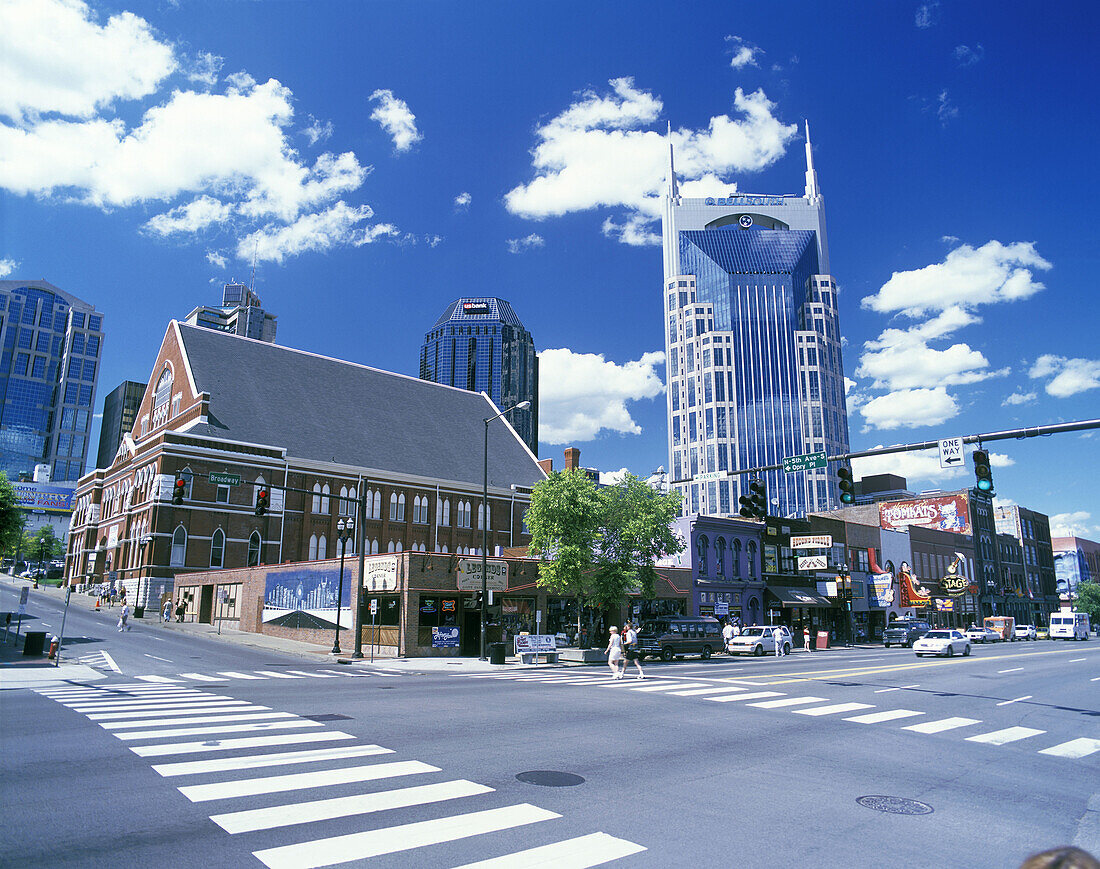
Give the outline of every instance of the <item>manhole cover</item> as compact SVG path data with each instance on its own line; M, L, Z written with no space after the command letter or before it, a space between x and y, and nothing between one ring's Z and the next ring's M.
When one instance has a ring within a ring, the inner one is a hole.
M578 775L565 772L544 770L522 772L516 775L516 779L522 782L541 786L554 787L566 787L579 785L584 783L585 779Z
M876 795L868 795L857 798L856 802L863 806L880 812L907 815L918 815L929 814L934 811L932 807L924 803L914 800L894 796Z

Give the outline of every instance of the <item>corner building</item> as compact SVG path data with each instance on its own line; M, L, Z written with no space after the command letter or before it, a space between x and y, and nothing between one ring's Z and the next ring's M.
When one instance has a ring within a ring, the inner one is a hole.
M835 466L791 474L775 471L752 475L736 473L741 469L780 463L784 457L824 451L830 456L848 452L849 446L836 285L830 272L823 203L814 169L807 125L805 195L736 195L718 198L686 198L679 194L671 144L663 216L664 294L669 465L675 487L682 490L684 514L734 515L751 479L762 476L766 482L770 514L799 516L837 506L832 480Z

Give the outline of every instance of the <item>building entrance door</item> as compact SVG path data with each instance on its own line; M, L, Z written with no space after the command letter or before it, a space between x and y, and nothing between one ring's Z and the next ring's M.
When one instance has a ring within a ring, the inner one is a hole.
M461 655L469 657L476 657L480 655L480 610L467 610L464 611L461 635Z
M214 585L205 585L201 587L198 621L201 623L212 624L212 620L214 593Z

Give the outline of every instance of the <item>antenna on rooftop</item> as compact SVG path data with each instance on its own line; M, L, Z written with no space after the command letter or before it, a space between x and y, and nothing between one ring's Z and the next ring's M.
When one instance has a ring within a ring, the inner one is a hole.
M256 266L258 255L258 240L257 238L254 248L254 254L252 259L252 263L249 289L250 293L254 293L254 287Z

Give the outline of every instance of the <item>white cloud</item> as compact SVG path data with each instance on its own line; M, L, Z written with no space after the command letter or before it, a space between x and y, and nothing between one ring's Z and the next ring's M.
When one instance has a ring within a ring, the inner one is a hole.
M944 488L954 487L956 480L968 478L972 471L968 464L947 469L940 467L938 450L924 450L885 454L852 459L853 472L856 478L878 474L892 474L904 477L910 489L920 489L914 483L922 482L933 483ZM1013 460L1005 454L990 453L991 467L1006 467L1014 464Z
M126 11L111 17L100 27L86 3L76 0L5 0L0 5L0 114L19 122L50 113L89 119L99 108L109 106L117 99L136 99L152 93L160 82L178 67L172 47L155 38L147 21Z
M227 264L227 260L225 256L216 251L206 251L206 258L209 263L220 269L224 269Z
M12 273L19 265L19 263L9 258L0 259L0 278L6 277Z
M629 473L629 469L624 467L616 471L604 472L599 472L599 483L603 486L612 486L621 484Z
M652 228L652 220L641 215L629 215L623 223L616 223L614 219L609 216L602 225L602 231L605 236L615 238L623 243L634 246L658 246L662 244L662 236Z
M444 241L443 237L435 234L432 234L425 236L425 242L429 248L435 248Z
M388 89L378 89L373 92L370 99L378 104L370 116L372 120L378 122L386 133L390 135L398 152L406 151L423 138L417 129L414 115L406 102L398 98Z
M311 147L326 141L334 134L334 126L331 121L323 122L309 114L310 123L302 132L309 141Z
M1049 395L1062 398L1100 387L1100 360L1095 360L1080 358L1068 358L1050 354L1039 357L1029 372L1031 379L1038 379L1054 376L1046 385L1045 390Z
M454 207L456 211L468 210L472 200L471 194L467 192L462 192L454 198Z
M579 353L564 348L543 350L539 355L540 373L540 441L551 444L574 443L595 439L601 432L625 434L640 434L642 430L632 418L626 402L653 399L665 390L657 369L664 363L664 352L645 353L640 360L620 364L606 360L602 355Z
M911 271L895 272L875 295L866 297L861 302L862 307L885 313L897 311L914 318L936 311L946 311L953 308L968 309L981 305L1025 299L1044 289L1044 285L1034 280L1034 270L1048 270L1053 266L1038 254L1032 242L1018 242L1006 245L992 239L980 248L962 245L951 251L942 262Z
M224 63L224 59L220 57L207 52L201 52L194 57L190 59L187 75L189 80L212 87L217 84L220 71Z
M226 81L230 87L242 92L247 92L256 86L257 82L250 74L243 70L226 76Z
M871 399L858 408L866 423L862 431L866 432L873 429L888 430L899 428L915 428L938 425L956 416L959 411L956 401L942 386L934 389L923 388L899 390Z
M948 121L958 117L959 113L959 109L951 102L946 89L938 95L935 105L937 117L945 126Z
M1036 400L1037 394L1033 392L1024 393L1018 390L1006 397L1002 403L1002 407L1030 404Z
M917 8L915 16L915 24L918 28L925 29L934 26L938 23L939 15L939 4L938 0L932 0L932 2L921 3Z
M238 242L237 257L246 261L255 256L256 260L282 263L285 258L308 252L326 251L337 246L351 245L356 247L385 238L400 238L400 232L390 224L379 224L363 228L357 226L374 215L372 209L366 205L351 207L341 200L321 212L303 215L288 225L271 224L246 236Z
M725 41L731 45L733 54L730 65L734 69L742 69L747 66L757 66L757 54L763 54L761 49L737 36L727 36Z
M969 46L961 44L954 49L954 57L960 66L970 66L979 63L984 57L984 48L979 42L972 50Z
M612 79L610 93L583 92L571 106L536 130L538 142L531 155L535 178L510 190L504 198L509 212L533 220L604 207L622 209L626 218L605 223L604 231L630 244L649 243L653 235L643 227L658 219L668 157L668 142L663 132L641 129L657 120L663 105L658 98L635 87L632 77ZM677 174L685 194L712 195L726 187L720 176L735 171L758 171L776 161L797 132L797 125L784 125L774 116L774 107L761 90L748 94L737 88L733 102L740 117L713 116L705 130L680 129L672 132ZM703 179L714 186L705 194L693 182Z
M226 221L231 213L233 207L208 196L202 196L185 205L179 206L167 212L153 217L145 225L146 230L158 235L165 236L178 233L195 233L213 224Z
M1049 517L1051 537L1082 537L1095 540L1100 533L1100 526L1093 522L1091 513L1084 511L1073 511L1064 513L1054 514Z
M523 238L509 239L506 242L509 253L516 254L535 248L543 247L545 243L544 239L538 234L532 233Z

